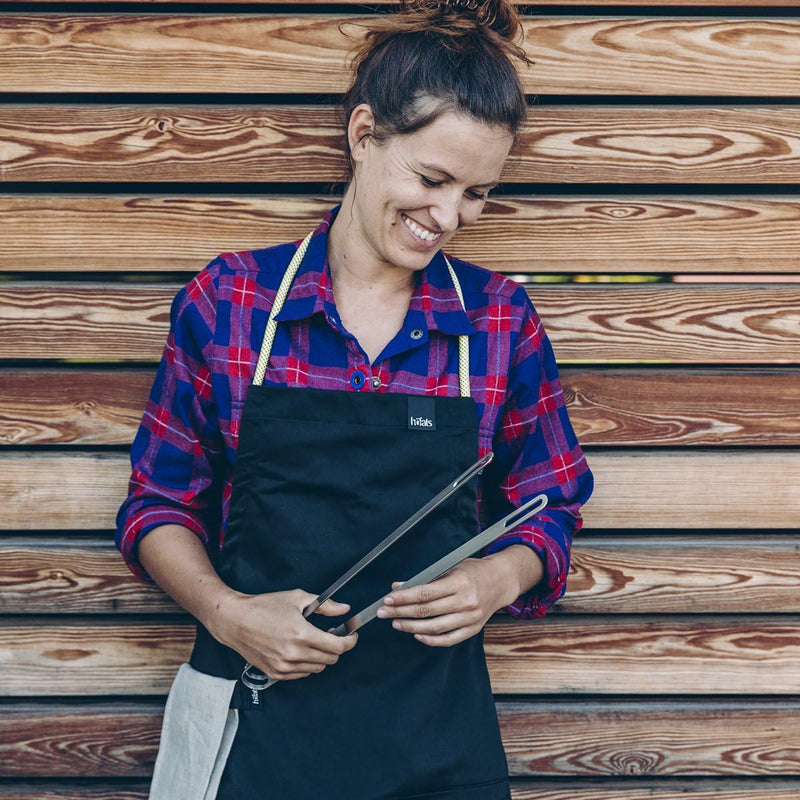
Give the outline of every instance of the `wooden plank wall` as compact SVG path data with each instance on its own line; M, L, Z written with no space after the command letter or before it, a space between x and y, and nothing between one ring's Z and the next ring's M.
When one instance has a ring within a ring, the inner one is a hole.
M669 0L569 0L559 6L526 6L527 46L536 64L524 79L532 98L530 121L483 223L463 233L452 251L525 281L554 341L574 422L596 473L597 489L575 549L568 595L546 620L522 624L499 618L489 626L486 646L517 800L707 800L796 800L800 795L800 205L800 20L794 0ZM141 800L146 796L166 690L191 644L191 624L162 594L131 579L111 544L112 516L126 489L127 453L166 333L169 301L176 288L220 250L268 245L301 236L318 219L343 168L332 104L345 83L342 21L384 11L388 6L224 2L103 4L54 0L27 7L7 1L0 8L0 555L0 798Z

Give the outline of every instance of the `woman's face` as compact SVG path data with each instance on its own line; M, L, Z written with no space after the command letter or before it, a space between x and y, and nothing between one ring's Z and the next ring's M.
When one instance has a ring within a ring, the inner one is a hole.
M482 213L488 191L496 185L513 141L513 135L505 128L492 126L449 112L443 113L429 125L411 134L393 136L383 143L359 134L359 125L369 132L372 116L368 106L360 106L352 113L350 129L354 176L349 192L352 196L352 222L361 247L381 264L418 271L427 266L436 251L446 246L458 228L473 224Z

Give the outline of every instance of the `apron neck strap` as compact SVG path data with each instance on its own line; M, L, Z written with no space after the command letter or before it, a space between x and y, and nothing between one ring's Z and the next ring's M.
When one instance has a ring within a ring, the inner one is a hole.
M262 385L264 379L277 327L276 316L280 313L295 277L301 265L313 233L312 231L301 243L291 260L281 281L270 312L259 355L253 380L253 385ZM469 336L459 335L459 388L461 397L470 397L469 350ZM465 309L462 290L455 271L446 256L444 256L446 264L461 305Z

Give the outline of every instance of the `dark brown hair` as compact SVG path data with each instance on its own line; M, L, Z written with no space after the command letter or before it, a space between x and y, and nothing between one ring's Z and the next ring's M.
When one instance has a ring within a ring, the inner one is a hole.
M350 162L350 151L346 130L351 115L357 104L368 103L375 120L374 140L384 141L393 135L413 133L431 123L444 112L451 111L491 125L503 126L516 136L527 114L526 99L512 59L530 63L521 47L522 29L516 10L508 0L407 0L400 12L379 18L366 33L363 44L355 51L352 61L353 82L340 103L345 133L345 151Z

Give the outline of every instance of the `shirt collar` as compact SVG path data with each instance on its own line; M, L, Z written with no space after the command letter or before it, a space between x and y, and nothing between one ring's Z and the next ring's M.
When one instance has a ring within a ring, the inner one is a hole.
M332 314L335 309L327 255L327 241L329 232L340 206L330 210L314 231L302 263L293 282L282 309L275 317L276 321L294 320L307 318L317 313ZM416 324L424 323L428 330L437 330L449 335L469 335L475 333L475 329L463 309L449 272L445 258L441 251L437 251L428 266L416 276L416 283L409 307L408 321L417 320Z

